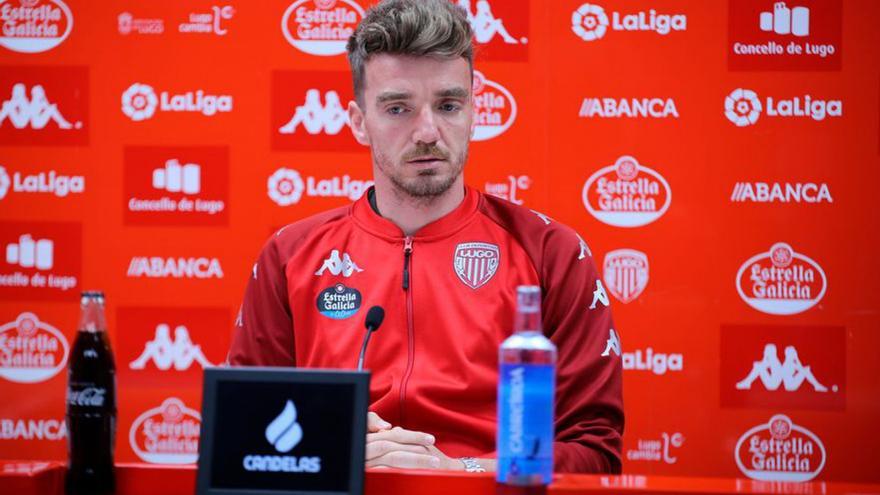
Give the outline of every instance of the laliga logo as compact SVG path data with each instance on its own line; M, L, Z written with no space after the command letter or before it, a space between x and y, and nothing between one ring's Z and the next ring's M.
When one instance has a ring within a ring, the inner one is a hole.
M725 116L738 127L744 127L750 125L755 124L762 111L762 105L756 93L752 90L737 88L725 98Z
M794 251L790 245L780 242L772 246L768 252L758 254L746 261L739 269L736 280L737 290L740 296L748 305L761 312L778 315L789 315L803 312L815 306L823 297L827 288L827 280L824 272L818 263L808 257Z
M304 189L304 183L301 176L298 171L285 168L280 168L269 177L267 184L269 197L276 203L281 206L287 206L298 203L302 196Z
M795 117L810 118L815 121L821 121L828 117L842 117L842 100L830 100L814 99L808 94L803 97L776 100L772 97L767 97L764 106L754 91L748 89L736 88L725 99L725 117L738 127L744 127L755 124L762 113L766 111L767 117Z
M614 11L609 22L609 17L601 6L589 3L584 3L578 9L574 11L571 18L572 26L572 31L584 41L593 41L604 37L609 27L616 31L652 31L665 36L672 31L685 31L687 23L687 16L682 14L658 14L656 10L652 9L631 14L624 14Z
M158 103L158 99L152 87L146 84L134 83L122 94L122 112L132 120L136 122L145 120L151 118L154 114Z
M502 134L514 123L517 113L516 101L508 90L496 82L489 80L479 71L475 70L473 74L473 89L475 108L475 123L472 141L481 141L491 139Z
M268 425L265 431L265 437L275 448L280 453L286 453L291 451L302 439L303 431L300 425L296 422L297 412L295 405L291 400L288 400L281 414Z
M618 227L640 227L653 222L661 217L670 206L672 193L669 184L658 172L640 164L633 156L622 156L612 165L604 167L588 178L582 190L582 200L587 210L602 223Z
M147 410L134 421L129 432L129 439L132 449L139 458L146 462L160 464L189 464L197 462L201 423L200 413L189 408L178 398L172 397L167 399L158 407Z
M812 432L793 423L790 418L782 414L778 414L769 419L767 424L757 426L747 431L739 440L735 448L735 460L742 473L752 479L766 481L804 482L815 478L822 470L826 461L826 451L820 439Z
M292 3L285 11L281 20L281 30L286 40L294 47L308 54L322 56L331 56L345 53L347 40L353 33L357 25L364 16L364 11L357 3L351 0L299 0Z
M69 36L73 26L73 16L70 10L62 0L50 0L42 3L38 0L0 0L0 20L3 24L0 45L10 50L23 53L35 53L47 51L59 45ZM13 5L18 2L18 6Z
M0 199L3 199L7 195L11 182L10 178L5 169L5 167L0 166Z
M69 350L68 342L60 331L38 318L34 313L23 312L13 321L0 326L0 377L16 383L35 383L48 380L65 368L67 362Z

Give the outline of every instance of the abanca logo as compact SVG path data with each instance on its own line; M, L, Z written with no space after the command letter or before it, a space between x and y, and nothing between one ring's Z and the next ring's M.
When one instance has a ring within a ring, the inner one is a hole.
M794 251L790 245L780 242L772 246L768 252L760 253L747 260L739 269L736 280L737 290L741 297L748 305L761 312L778 315L789 315L803 312L815 306L823 297L827 288L827 280L824 272L819 264L810 258Z
M364 12L360 5L351 0L299 0L292 3L285 11L281 20L281 30L286 40L296 48L308 54L322 56L331 56L345 53L347 40L353 33L358 23L364 18Z
M659 173L639 163L633 156L622 156L612 165L607 166L594 173L585 183L582 193L582 200L587 210L602 223L618 227L639 227L653 222L661 217L667 210L671 202L671 190L669 185Z
M0 20L3 24L0 39L0 45L10 50L23 53L35 53L48 51L61 44L69 35L73 27L73 16L67 5L62 0L49 0L41 2L37 0L0 0Z

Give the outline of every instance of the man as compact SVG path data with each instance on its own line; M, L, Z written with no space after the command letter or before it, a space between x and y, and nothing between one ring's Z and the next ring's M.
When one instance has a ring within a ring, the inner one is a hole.
M619 472L623 422L620 354L607 300L585 243L571 230L543 216L464 186L462 172L474 119L472 84L472 35L465 13L446 0L387 0L370 9L347 44L356 98L348 107L352 131L359 142L371 148L375 186L353 205L322 213L282 228L264 247L247 288L229 358L230 364L354 368L363 335L364 308L382 305L387 315L367 354L366 365L372 372L366 458L368 466L494 470L498 346L512 332L516 285L542 286L544 332L558 346L555 461L556 471ZM615 351L602 356L610 341Z

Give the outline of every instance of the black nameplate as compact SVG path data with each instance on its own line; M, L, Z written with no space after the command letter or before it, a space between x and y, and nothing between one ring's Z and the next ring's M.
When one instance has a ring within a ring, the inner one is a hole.
M369 372L251 367L247 368L209 368L205 370L197 485L197 495L242 495L246 494L301 495L363 495L363 485L366 425L369 382Z

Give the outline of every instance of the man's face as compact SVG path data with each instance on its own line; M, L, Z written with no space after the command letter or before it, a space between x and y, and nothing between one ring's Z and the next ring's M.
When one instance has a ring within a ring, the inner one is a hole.
M364 109L353 102L349 108L353 131L358 141L371 147L377 184L388 183L398 192L414 198L429 198L442 195L459 179L466 159L473 118L471 71L466 59L442 60L430 58L381 54L372 57L365 65Z

